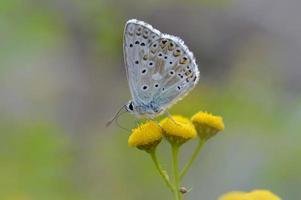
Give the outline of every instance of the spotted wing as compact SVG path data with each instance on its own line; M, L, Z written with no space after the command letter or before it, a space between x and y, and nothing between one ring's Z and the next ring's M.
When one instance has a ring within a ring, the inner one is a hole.
M128 80L133 100L137 104L147 104L150 100L152 96L151 83L152 83L151 76L155 63L150 61L148 57L150 49L150 45L156 41L161 37L161 33L150 25L144 22L133 19L127 22L125 26L124 35L124 56Z
M131 20L126 23L124 38L125 36L124 48L125 60L127 68L127 75L134 101L142 102L145 106L151 103L159 108L159 110L164 110L180 99L190 91L196 84L199 78L199 71L192 53L188 49L182 40L177 37L161 33L144 22L136 20Z
M160 38L159 47L156 51L155 55L157 55L152 58L156 63L160 63L158 69L156 73L160 75L161 79L157 81L160 85L155 95L154 96L153 101L160 106L163 110L171 106L176 102L184 97L190 90L194 88L199 79L199 71L193 55L181 39L177 37L165 34Z

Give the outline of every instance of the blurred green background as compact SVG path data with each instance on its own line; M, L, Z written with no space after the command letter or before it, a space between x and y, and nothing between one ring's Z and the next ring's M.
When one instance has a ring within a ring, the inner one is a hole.
M127 146L128 133L114 125L106 129L104 123L112 117L118 108L131 98L125 74L122 50L122 37L124 24L128 19L135 18L146 21L163 32L170 33L181 37L195 54L201 74L200 82L191 93L171 109L170 113L190 116L200 110L206 110L223 116L226 127L225 131L208 142L199 158L189 172L183 184L193 188L185 199L215 200L220 194L234 190L251 190L257 188L269 189L287 200L301 199L301 120L301 24L300 1L262 0L204 0L174 1L163 0L143 1L92 0L88 1L64 0L0 0L0 200L107 200L172 199L146 153ZM135 126L135 117L125 113L119 120L121 125L130 129ZM168 170L169 147L164 143L159 149L164 165ZM195 145L193 140L182 148L182 163Z

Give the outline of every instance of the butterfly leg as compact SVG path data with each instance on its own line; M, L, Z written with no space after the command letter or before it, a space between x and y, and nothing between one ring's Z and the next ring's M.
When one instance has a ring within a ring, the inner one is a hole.
M178 125L180 124L176 122L168 111L166 109L165 113L168 118L176 124Z
M162 129L162 127L159 122L160 121L158 121L154 119L151 119L156 123L157 123L160 128Z
M135 119L136 126L139 127L140 125L140 121L137 119Z

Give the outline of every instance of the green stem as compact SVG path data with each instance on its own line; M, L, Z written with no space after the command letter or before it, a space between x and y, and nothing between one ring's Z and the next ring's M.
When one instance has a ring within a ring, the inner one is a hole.
M194 151L194 152L191 158L187 164L185 166L181 172L180 176L181 180L187 172L189 168L190 168L192 164L199 154L201 150L205 143L205 140L200 139L196 148Z
M179 167L178 158L179 148L180 146L176 144L173 144L172 147L172 155L173 161L172 163L174 175L175 187L175 192L174 190L175 198L177 200L182 200L182 195L179 189L180 189L180 184Z
M158 161L156 154L156 150L154 150L150 152L151 157L160 175L169 189L173 192L174 192L174 188L171 183L170 184L169 178L165 170L163 170L159 162Z

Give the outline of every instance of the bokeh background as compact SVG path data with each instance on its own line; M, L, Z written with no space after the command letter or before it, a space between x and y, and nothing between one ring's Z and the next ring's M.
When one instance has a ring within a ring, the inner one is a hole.
M163 32L170 33L181 37L195 54L201 74L200 82L191 93L171 109L171 113L189 116L200 110L206 110L223 116L226 127L225 131L208 142L199 158L189 172L183 184L193 189L185 199L216 200L219 195L228 191L261 188L269 189L287 200L301 199L301 92L301 0L199 0L177 1L162 0L144 1L91 0L87 1L57 0L0 0L0 200L131 200L172 199L146 153L127 146L128 133L114 124L106 129L104 123L112 117L118 108L130 99L130 95L124 69L122 49L122 37L124 24L130 17L146 21ZM135 118L127 113L119 118L120 125L129 129L136 126ZM165 142L159 149L164 165L169 171L169 147ZM184 145L181 156L183 163L195 144L193 141Z

